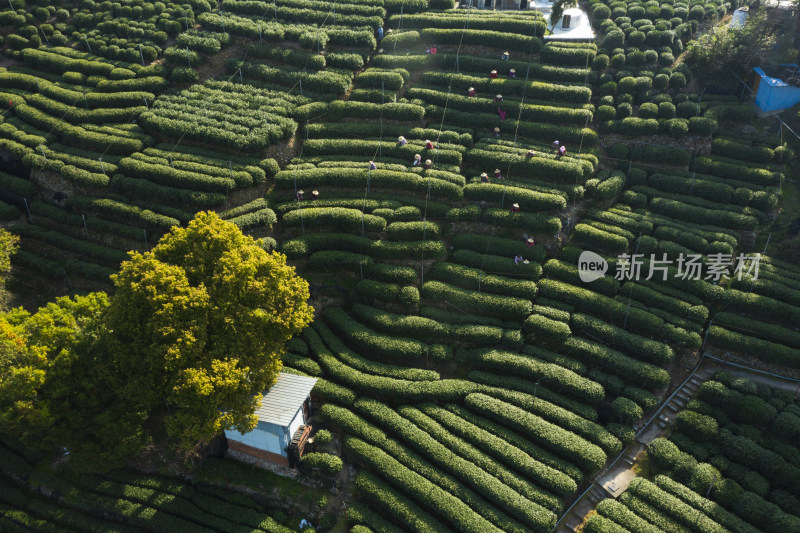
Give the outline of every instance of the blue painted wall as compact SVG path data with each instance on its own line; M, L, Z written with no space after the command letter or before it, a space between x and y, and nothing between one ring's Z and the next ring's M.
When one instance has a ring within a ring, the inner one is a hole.
M303 424L303 412L302 407L296 412L292 421L289 426L281 426L276 424L259 421L256 428L253 431L243 434L237 431L226 430L225 433L227 438L234 440L255 448L264 450L287 457L288 455L286 450L291 441L294 432L299 426Z

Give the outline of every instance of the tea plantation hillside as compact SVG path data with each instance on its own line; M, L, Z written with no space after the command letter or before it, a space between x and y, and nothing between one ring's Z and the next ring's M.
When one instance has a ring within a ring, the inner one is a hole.
M780 209L786 180L794 170L792 150L784 138L767 135L751 100L707 94L681 56L688 42L739 5L719 0L592 0L584 5L598 36L594 43L550 40L548 20L536 10L497 11L456 8L452 0L318 0L58 1L11 0L0 12L0 133L0 219L21 241L14 272L60 292L106 289L128 250L148 251L174 225L185 225L200 210L214 210L271 250L282 252L311 285L315 322L288 344L282 371L315 377L316 420L335 433L332 443L301 466L301 478L322 489L297 502L233 461L230 472L180 480L126 471L76 478L55 473L8 438L0 448L0 529L12 531L286 531L307 515L319 530L393 533L399 531L552 532L571 505L620 454L705 353L787 375L800 368L800 266L780 259L780 242L770 240L776 221L799 216ZM586 523L586 531L800 531L796 489L791 483L798 445L793 397L723 375L708 383L677 419L677 431L649 446L658 475L638 478L618 501L603 502ZM607 268L592 281L584 281L586 257Z

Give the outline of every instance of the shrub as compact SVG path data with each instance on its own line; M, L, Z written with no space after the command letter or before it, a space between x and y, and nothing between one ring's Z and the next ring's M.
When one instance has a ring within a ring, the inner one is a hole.
M317 453L313 452L304 454L301 458L301 467L317 471L325 475L332 476L337 474L341 471L343 464L342 460L337 456L327 453Z
M650 103L643 103L639 108L638 117L644 119L652 119L658 117L659 108L656 104Z
M622 120L627 118L631 116L633 111L632 105L629 103L621 103L617 106L616 113L616 119Z
M425 404L420 407L426 414L461 437L487 451L489 455L511 467L517 468L546 489L560 495L573 494L577 488L575 481L562 472L540 462L537 458L514 446L504 439L471 422L476 417L464 409L454 405L448 405L446 409L429 404Z
M609 50L622 47L625 40L625 34L621 31L612 31L607 33L601 45L601 47Z
M603 122L614 119L616 115L616 111L614 107L609 105L600 105L597 109L596 117L599 122Z
M452 356L450 350L440 345L430 345L408 338L396 337L383 335L355 321L344 311L340 308L325 308L324 315L326 321L359 349L382 357L401 360L407 360L426 356L435 359L446 359Z
M718 122L710 118L693 116L689 118L689 131L702 136L710 136L718 129Z
M500 318L521 321L532 313L532 305L531 301L517 298L495 296L490 294L469 292L437 281L429 281L424 284L421 292L423 297L436 301L448 301L469 312L478 312L496 316Z
M564 47L547 44L540 51L540 61L547 63L551 63L559 65L580 66L589 65L595 56L596 52L593 48Z
M537 53L542 47L542 38L501 31L470 29L438 29L426 27L421 29L420 33L422 41L427 43L477 45L512 50L531 50ZM537 33L543 35L543 30Z
M602 467L606 460L606 456L601 448L556 425L550 423L533 414L507 403L479 393L468 394L464 401L469 408L493 419L499 420L532 439L538 444L566 457L585 470L591 472L595 471Z
M363 214L360 210L341 208L322 208L297 209L283 216L283 223L289 226L298 226L302 224L308 227L316 227L329 226L348 231L360 231L363 225L366 231L377 232L383 231L386 226L386 221L379 217Z
M594 403L602 399L604 395L603 387L593 381L557 364L544 362L544 356L551 353L541 349L537 349L532 352L535 357L514 354L506 351L490 349L480 349L476 350L462 350L458 351L458 357L471 363L502 373L507 380L510 375L518 375L521 379L513 387L532 394L534 387L528 380L534 380L545 379L554 383L562 394L568 395L582 402ZM521 383L528 383L524 386L518 387Z
M667 119L671 119L675 117L676 111L676 107L670 102L661 102L658 106L658 118Z
M669 76L665 74L657 74L653 79L653 87L658 90L662 90L666 89L669 83Z
M326 54L325 59L327 66L331 68L339 68L351 70L357 70L363 67L364 63L362 56L356 53L330 52Z
M664 343L642 337L592 317L575 312L572 316L572 324L576 332L601 341L613 346L618 349L658 365L669 363L675 358L674 351Z
M526 189L497 184L474 183L466 185L464 189L465 197L468 198L499 202L501 198L507 198L509 202L518 202L522 211L547 211L565 209L566 201L563 196L538 192Z
M618 92L622 93L631 94L636 90L636 79L632 77L628 76L621 79L618 83L617 88Z
M643 414L642 408L630 399L622 397L617 397L611 404L611 410L614 417L621 423L627 425L631 425L641 418L642 418Z
M664 370L651 364L635 360L607 347L574 337L570 337L564 343L564 348L568 348L572 356L619 375L631 383L635 383L640 386L650 388L657 388L665 386L669 380L669 374Z
M681 138L687 134L689 130L689 124L686 120L678 118L668 119L668 130L671 137L676 138Z
M554 343L561 343L572 333L568 324L540 315L535 314L528 317L523 324L523 332L532 336L539 341Z
M483 450L476 449L471 443L455 435L426 413L413 407L400 407L398 411L402 417L411 422L447 448L456 452L462 457L483 470L501 480L509 487L517 491L520 495L534 503L533 507L534 511L540 505L550 509L561 509L560 500L552 494L521 478L515 473L497 461L487 456ZM528 515L524 520L531 521L532 516ZM503 507L510 507L508 503L504 503ZM540 518L546 518L545 514Z
M576 225L572 237L576 242L582 242L591 243L593 247L612 253L617 253L626 250L629 244L627 238L607 232L586 224L581 223Z
M171 74L171 78L175 81L179 83L193 83L198 81L199 77L198 73L195 69L187 67L177 67L172 70Z
M683 410L678 413L677 420L677 427L681 432L685 433L697 441L701 442L712 441L716 439L718 428L717 422L714 418L689 410Z
M536 297L536 286L532 281L512 279L507 277L490 274L478 269L445 262L438 262L433 267L429 275L431 278L457 285L472 290L481 290L496 294L520 297L525 297L532 300ZM482 260L485 266L486 261ZM483 256L487 258L492 256Z
M610 60L608 55L602 54L597 54L594 59L591 66L592 70L601 72L607 69L609 65Z
M460 499L441 488L413 470L404 465L378 447L372 446L361 440L354 438L349 438L344 442L347 453L380 474L384 478L391 480L393 484L415 499L424 500L433 502L439 513L459 530L475 532L491 530L494 526L471 508Z
M438 224L431 222L416 221L412 222L393 222L386 227L386 234L388 239L395 240L411 241L415 240L430 239L434 240L439 238L440 228Z
M684 74L680 72L675 72L670 76L669 83L669 87L674 90L680 90L686 87L687 82ZM668 55L670 60L669 65L674 61L672 54L663 54L661 57Z
M400 74L396 72L371 69L367 69L356 77L354 81L355 87L384 88L393 91L397 91L401 89L404 83L404 79Z

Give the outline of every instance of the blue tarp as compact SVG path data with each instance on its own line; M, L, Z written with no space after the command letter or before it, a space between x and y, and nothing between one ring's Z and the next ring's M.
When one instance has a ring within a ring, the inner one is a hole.
M757 82L757 88L755 100L757 106L764 111L774 111L789 108L800 102L800 87L786 81L787 76L800 78L800 67L796 64L783 64L776 67L755 67L754 70L759 78Z

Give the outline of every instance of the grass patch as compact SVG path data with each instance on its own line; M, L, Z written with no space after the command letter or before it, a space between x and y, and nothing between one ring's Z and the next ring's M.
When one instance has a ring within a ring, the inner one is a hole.
M317 506L321 499L325 495L324 491L303 485L290 478L278 475L272 472L228 459L207 458L193 477L195 482L226 486L242 486L260 493L269 499L278 499L296 506Z
M650 457L648 453L645 451L638 455L631 469L636 475L638 477L644 477L650 479L660 473L660 469L655 464Z

